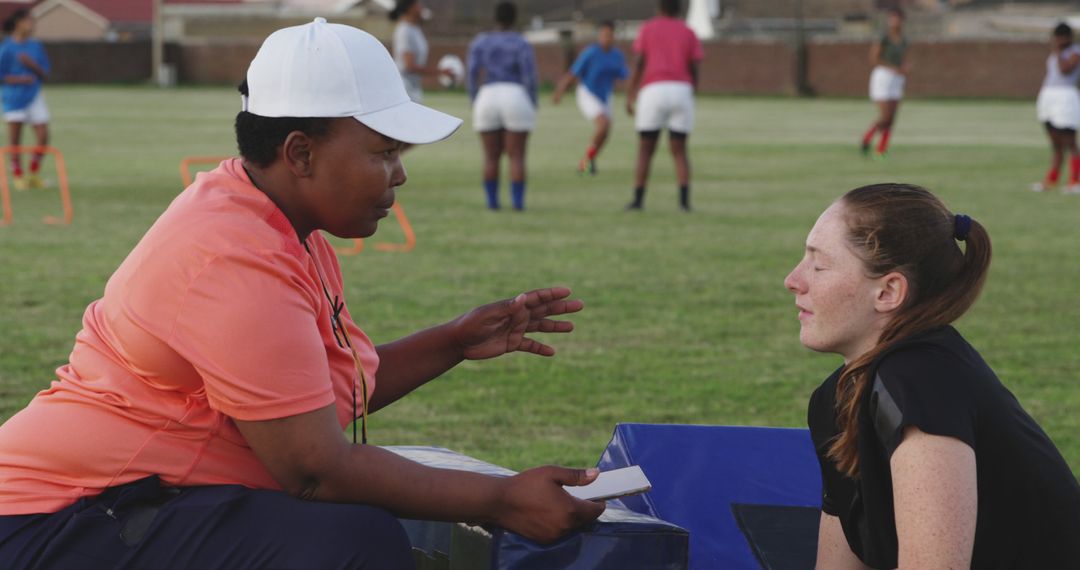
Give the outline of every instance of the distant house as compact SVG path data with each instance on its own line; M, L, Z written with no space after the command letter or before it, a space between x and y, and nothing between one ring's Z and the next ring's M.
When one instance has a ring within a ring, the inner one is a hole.
M149 37L151 30L152 9L151 0L43 0L34 6L32 13L37 20L36 35L43 40L99 40L122 41Z

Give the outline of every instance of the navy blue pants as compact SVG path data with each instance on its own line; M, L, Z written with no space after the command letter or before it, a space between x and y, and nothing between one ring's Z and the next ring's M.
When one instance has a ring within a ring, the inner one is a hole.
M97 497L83 499L57 513L7 516L0 516L0 568L155 569L179 568L204 569L409 569L414 567L409 540L397 519L387 511L372 506L301 501L282 492L250 489L236 485L172 488L162 487L155 476L107 490Z

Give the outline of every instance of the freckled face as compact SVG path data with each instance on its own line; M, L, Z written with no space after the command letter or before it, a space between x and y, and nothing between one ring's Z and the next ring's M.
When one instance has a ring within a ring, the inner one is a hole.
M401 143L378 133L354 119L346 117L335 120L330 134L312 142L312 191L309 195L309 206L315 217L317 227L341 238L364 238L374 234L379 220L387 216L395 200L395 189L406 182L407 176L400 159Z
M865 266L847 243L847 228L841 203L835 203L820 216L807 238L805 255L785 279L785 287L794 294L801 326L800 339L803 345L815 351L841 354L847 363L871 349L876 343L886 323L885 315L875 310L875 303L879 290L879 280L867 276Z

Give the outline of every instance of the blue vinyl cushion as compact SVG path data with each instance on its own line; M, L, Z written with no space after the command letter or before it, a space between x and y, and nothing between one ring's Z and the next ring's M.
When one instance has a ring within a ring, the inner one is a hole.
M820 468L807 429L679 425L619 424L598 465L603 471L635 464L640 466L653 485L651 493L622 499L622 503L631 510L667 521L690 531L690 568L757 569L761 567L733 515L732 504L780 505L821 508Z

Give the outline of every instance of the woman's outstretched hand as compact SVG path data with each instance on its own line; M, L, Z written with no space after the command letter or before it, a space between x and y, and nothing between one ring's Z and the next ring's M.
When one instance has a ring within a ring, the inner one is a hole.
M549 317L579 312L584 306L581 300L567 300L571 293L570 288L556 287L529 291L512 298L479 307L461 316L452 323L455 337L465 359L479 360L492 358L516 351L528 352L543 356L551 356L556 353L552 347L525 336L528 332L565 333L574 329L571 321L554 320Z

